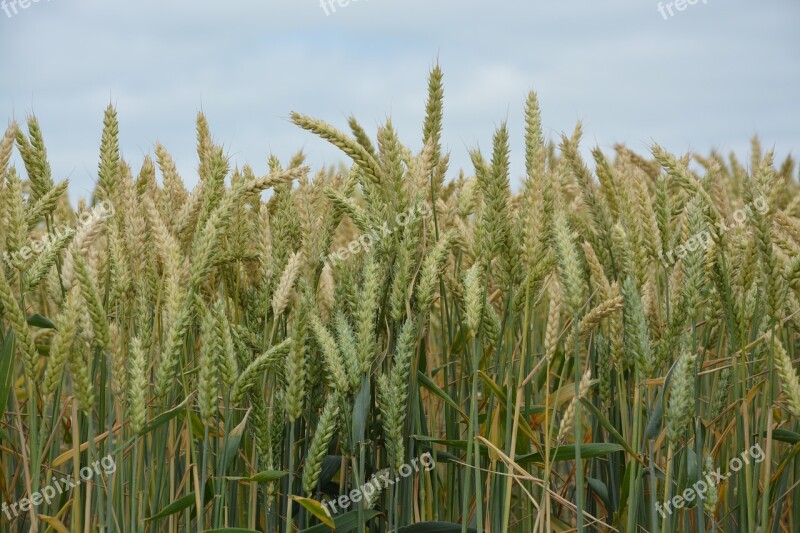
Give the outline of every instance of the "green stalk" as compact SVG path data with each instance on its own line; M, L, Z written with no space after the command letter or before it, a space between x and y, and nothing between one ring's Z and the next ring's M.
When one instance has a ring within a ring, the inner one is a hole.
M665 480L665 487L664 494L665 492L664 503L668 502L672 496L673 447L671 441L668 446L667 459L667 468ZM665 533L670 531L671 521L671 513L666 512L662 520L662 529Z
M200 487L197 487L199 491L203 491L209 478L208 471L209 441L210 437L209 427L204 424L204 437L202 447L201 472L200 479ZM201 531L205 530L205 517L204 508L198 510L197 523L198 521L198 527Z
M582 405L579 400L580 394L580 383L582 376L580 361L580 350L579 339L580 335L579 326L579 318L576 313L573 318L573 324L574 346L573 350L574 382L574 391L576 400L574 428L575 442L576 496L577 514L576 523L578 532L582 533L584 529L583 519L584 505L584 478L583 465L581 457L581 448L583 440L583 432L581 415L582 411Z
M294 476L294 459L295 422L290 421L289 424L288 459L288 469L286 503L285 529L286 533L291 533L292 529L292 496Z
M474 440L477 432L477 406L478 358L477 354L478 350L477 341L473 341L471 370L472 376L471 375L472 384L470 396L470 410L467 435L467 450L466 463L468 469L473 467L473 455L476 444ZM467 475L465 479L465 487L464 496L462 504L462 533L466 533L469 516L469 502L471 494L471 476ZM476 493L480 491L480 479L479 473L475 475ZM476 495L476 508L481 507Z
M651 517L651 523L652 533L658 533L658 517L655 510L658 499L654 464L655 460L655 456L653 446L653 440L649 440L648 443L649 460L648 460L650 488L650 506L649 513Z
M639 478L640 468L638 462L632 462L632 471L629 483L629 499L627 513L627 523L628 531L634 531L636 528L635 523L638 510L639 495L636 489L636 484ZM634 418L633 430L630 439L635 441L637 445L637 452L641 444L640 433L641 417L640 394L640 386L638 380L634 385L634 401L632 405ZM638 369L637 371L637 379L638 377Z
M224 519L223 514L226 483L225 482L227 473L224 469L225 450L227 450L229 433L231 428L230 405L230 391L226 391L224 402L224 426L225 432L223 438L222 446L219 451L219 455L217 463L217 476L218 480L215 484L218 489L215 500L214 521L214 526L218 528L223 526L222 520Z
M140 438L137 434L135 438L133 450L133 475L131 476L130 517L130 526L138 532L141 530L141 526L137 523L137 513L138 509L137 500L138 495L137 492L139 456L139 442Z
M775 328L772 327L767 369L768 369L768 390L766 396L766 408L764 412L766 413L766 451L765 449L766 459L761 466L764 472L763 477L762 507L761 512L761 527L762 531L768 531L770 515L769 511L770 505L770 500L769 496L771 483L771 470L770 466L771 458L771 449L773 425L773 408L775 398L774 345L776 341L775 336ZM747 461L748 465L752 461Z
M475 398L476 406L476 422L473 427L474 431L473 438L475 447L474 460L475 489L476 513L476 520L478 533L483 533L484 529L483 518L483 492L481 468L482 468L482 463L480 455L480 450L477 443L477 438L480 434L480 430L477 415L477 398ZM474 386L477 390L477 372L476 370Z
M507 455L513 459L515 458L516 443L519 428L518 424L525 385L523 381L526 369L521 358L518 365L518 372L516 384L517 390L512 424L510 425L511 429L510 443L507 447ZM513 478L509 475L506 479L504 509L501 531L508 531L510 515L512 488ZM526 303L525 312L523 334L521 353L525 355L528 345L528 329L530 305ZM529 289L526 289L526 302L529 302ZM509 399L511 395L512 383L509 383ZM510 403L507 406L507 411L511 412Z
M90 465L92 462L92 457L96 455L94 441L94 425L91 410L86 414L87 428L87 441L88 445L86 453L87 460L85 464ZM84 484L87 486L86 493L87 495L85 505L86 520L85 521L84 526L86 533L89 533L92 525L93 509L93 501L91 497L91 492L94 487L94 483L91 479ZM98 489L98 500L100 491ZM100 509L103 509L100 504Z
M479 349L483 340L483 323L484 309L482 308L479 330L473 339L472 345L471 356L471 378L470 409L467 434L467 451L466 464L468 469L473 466L473 455L476 444L475 439L479 435L478 420L478 405L477 401L479 353ZM474 461L477 466L475 474L475 496L478 529L482 532L482 507L480 465L480 450L475 454L478 458ZM464 484L465 488L462 503L462 533L466 533L469 516L469 502L471 494L470 474L466 474ZM482 301L485 301L489 281L487 276L484 285Z
M692 340L693 350L696 355L694 372L695 402L694 422L695 430L695 450L697 467L696 468L697 482L703 479L703 469L702 467L704 454L703 452L704 448L699 398L701 390L701 380L700 371L702 367L702 362L701 357L698 353L696 320L692 318ZM706 531L704 507L699 500L696 506L696 517L699 531ZM703 350L703 360L705 352Z

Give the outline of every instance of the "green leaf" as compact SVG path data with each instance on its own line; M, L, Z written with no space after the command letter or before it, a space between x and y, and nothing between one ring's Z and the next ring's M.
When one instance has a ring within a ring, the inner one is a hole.
M434 457L437 463L444 463L461 464L461 458L447 452L439 450L435 450L430 446L424 445L419 446L419 451L423 453L430 453L432 457Z
M190 399L186 398L183 402L174 408L168 411L163 413L150 421L143 428L140 435L145 435L164 425L173 419L181 413Z
M772 435L773 440L775 440L791 444L796 444L800 443L800 434L789 430L781 429L773 430ZM761 435L766 436L766 431Z
M493 391L501 411L501 420L505 420L507 415L507 389L499 385L485 372L479 370L478 375L485 384L488 390ZM537 442L537 437L529 425L526 419L520 415L517 419L518 427L524 435L532 442ZM518 442L518 451L521 453L527 452L530 448L521 438ZM483 422L482 418L488 417L490 413L483 413L483 415L478 417L482 424ZM519 450L520 447L525 449Z
M15 342L14 332L10 330L6 336L0 356L0 421L4 416L13 381L13 357Z
M27 318L27 323L31 326L44 329L57 329L54 323L45 317L39 314L33 314Z
M619 515L623 515L627 507L629 498L630 484L631 477L634 475L634 471L637 465L635 462L629 461L626 465L621 485L622 489L619 501L620 504Z
M348 533L356 530L359 526L359 511L352 511L334 519L335 531L335 533ZM334 531L332 528L324 524L321 524L304 530L299 533L329 533ZM379 512L372 510L364 510L364 523L380 515Z
M416 441L421 442L432 443L439 444L456 448L466 451L467 449L467 440L438 439L419 435L414 435L413 437ZM476 441L477 448L484 456L488 455L487 448L485 444Z
M192 411L189 411L189 425L192 432L195 438L201 442L205 440L205 427L199 416ZM182 415L182 419L186 417Z
M463 352L466 345L467 339L468 341L466 327L463 326L458 328L457 332L452 342L450 349L450 353L454 358Z
M428 390L441 399L449 406L461 415L464 420L468 420L468 416L454 400L443 390L425 374L419 371L418 372L418 377L420 384L427 388Z
M354 444L363 442L365 436L367 419L370 408L370 397L371 399L370 382L367 375L363 376L360 390L357 396L353 407L352 426L352 438Z
M319 502L313 499L296 496L292 496L292 499L298 503L309 512L324 524L332 528L336 528L333 520L326 508Z
M250 411L248 411L241 423L234 428L227 436L227 440L224 451L223 472L226 472L235 458L249 418Z
M337 473L341 470L342 462L342 455L329 455L324 458L321 472L319 480L319 486L324 487L333 480Z
M264 471L256 474L250 477L228 477L229 480L237 481L254 482L263 483L276 481L288 475L288 471L273 471Z
M656 440L661 431L663 416L665 405L665 392L669 389L673 373L677 365L673 365L668 372L665 378L663 387L659 391L657 398L655 402L655 407L649 419L645 430L644 439L647 440Z
M775 471L774 477L780 476L785 469L791 466L793 469L794 461L795 457L800 453L800 444L795 444L788 452L784 454L782 459Z
M256 530L247 529L241 528L224 528L220 529L205 530L207 533L261 533Z
M196 504L196 496L194 491L170 504L157 514L146 520L150 521L164 518L183 511Z
M520 411L521 415L526 416L533 416L545 412L545 407L541 405L532 405L527 408L522 408Z
M591 411L594 416L616 441L633 457L638 459L638 455L606 417L603 413L586 398L582 398L581 401L584 406Z
M181 498L170 504L155 515L147 519L146 521L151 521L161 519L186 510L193 507L193 516L197 509L195 508L196 504L196 492L193 492ZM203 505L207 504L213 499L214 494L210 478L206 483L204 489Z
M581 445L581 458L586 459L604 456L620 451L625 450L621 445L608 443L591 443ZM550 461L571 460L575 459L575 444L559 446L555 451L550 454ZM521 465L526 465L532 463L544 463L544 457L541 453L537 452L522 456L516 457L516 462Z
M606 509L610 512L613 512L613 506L609 497L608 489L605 483L599 479L590 477L587 479L587 483L590 488L601 500Z
M445 522L438 522L433 521L429 522L423 522L400 528L397 533L460 533L462 530L462 526L458 524ZM471 533L478 531L474 528L468 527L467 531Z
M644 439L647 441L652 440L656 440L661 431L664 405L663 396L665 388L662 388L655 403L655 407L649 419L645 432Z
M687 472L688 480L697 480L697 472L698 464L696 452L692 448L687 448Z
M279 480L288 475L288 471L265 471L257 474L250 479L251 481L260 482L270 482Z
M52 529L59 533L69 533L69 531L59 519L54 517L39 514L38 517L50 527L47 529Z

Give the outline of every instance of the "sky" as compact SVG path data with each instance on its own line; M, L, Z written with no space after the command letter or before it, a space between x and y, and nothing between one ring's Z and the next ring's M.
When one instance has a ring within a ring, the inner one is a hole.
M156 141L167 146L188 186L196 183L195 118L200 109L207 115L214 137L236 165L250 164L259 175L267 173L267 157L273 153L285 161L303 148L313 169L346 159L334 147L293 125L287 117L295 110L345 128L352 113L371 134L390 117L405 145L420 150L428 71L438 62L445 74L444 144L451 154L451 177L461 168L471 173L468 151L477 147L490 151L493 131L506 120L512 137L512 182L518 185L524 169L523 114L525 97L531 89L539 94L546 137L556 139L583 121L585 152L597 145L609 152L618 141L642 153L656 142L679 154L687 151L734 150L745 160L754 133L781 158L800 149L800 1L697 0L694 5L646 0L402 0L334 0L324 8L318 0L209 1L23 0L15 15L7 0L0 2L0 111L8 122L36 114L42 127L55 180L70 179L72 199L89 196L96 182L103 111L110 102L119 113L122 154L137 172L145 155L153 154Z

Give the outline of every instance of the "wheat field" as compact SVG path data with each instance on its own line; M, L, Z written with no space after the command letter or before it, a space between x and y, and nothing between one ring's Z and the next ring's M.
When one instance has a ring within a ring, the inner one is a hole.
M0 141L0 490L2 531L107 532L412 532L712 531L787 532L800 530L800 381L795 369L800 321L800 199L794 160L779 162L754 139L747 158L717 153L674 155L657 145L642 155L621 145L584 161L581 125L557 139L545 139L535 92L524 102L525 132L497 127L491 153L471 152L471 169L451 169L441 139L445 103L442 71L436 66L430 76L419 154L404 146L389 120L372 136L351 117L348 134L321 120L293 112L291 122L338 147L351 162L311 170L300 152L287 162L270 155L262 174L248 166L233 168L202 114L197 117L197 186L189 191L166 147L157 144L136 171L121 157L116 110L109 105L103 120L96 188L91 198L70 204L67 181L54 182L39 122L11 123ZM511 157L524 157L526 171L517 188L509 170ZM510 154L509 137L524 134L525 154Z

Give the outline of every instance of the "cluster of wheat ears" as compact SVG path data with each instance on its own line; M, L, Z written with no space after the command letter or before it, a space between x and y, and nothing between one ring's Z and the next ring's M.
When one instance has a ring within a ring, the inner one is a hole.
M231 165L200 114L197 121L198 185L188 191L167 149L158 144L136 174L120 154L116 110L105 112L96 191L74 209L66 196L67 182L54 183L38 120L11 124L0 141L0 246L17 262L0 265L0 527L4 531L196 531L337 532L762 531L797 531L800 526L800 382L794 368L800 312L800 197L791 158L778 166L754 139L749 162L718 154L675 156L656 145L644 156L618 145L612 158L595 148L591 170L580 151L581 127L553 142L544 140L536 93L529 93L525 108L525 174L516 193L509 184L509 129L497 128L491 154L471 151L473 170L452 176L442 146L443 78L438 66L431 73L420 153L402 145L390 120L371 138L353 118L349 134L302 114L291 114L293 123L337 146L353 161L311 173L301 152L285 163L272 156L266 176ZM57 477L81 483L43 502L34 497ZM109 455L117 462L115 470L87 479L80 470ZM382 472L391 480L364 499L354 492ZM728 473L728 462L755 446L764 454ZM437 466L395 476L425 453ZM695 498L690 493L717 468L724 475ZM15 148L25 169L9 165Z

